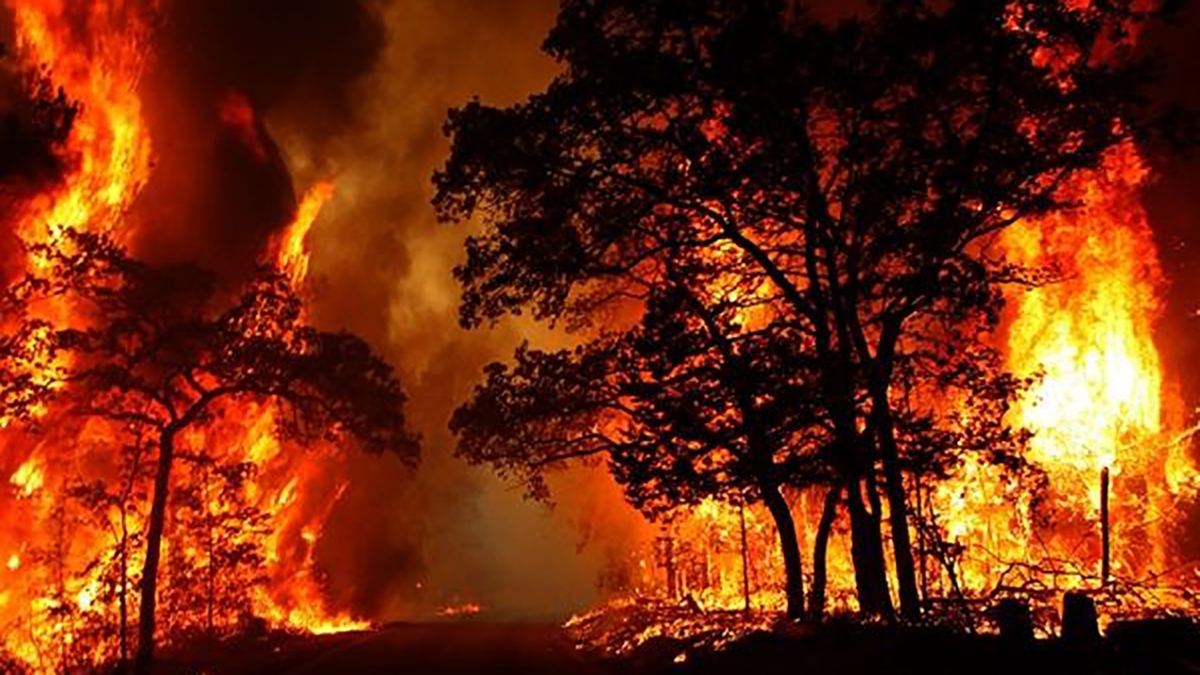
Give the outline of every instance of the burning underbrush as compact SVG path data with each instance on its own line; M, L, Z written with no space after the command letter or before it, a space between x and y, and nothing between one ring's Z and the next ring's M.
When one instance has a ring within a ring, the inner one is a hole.
M749 614L732 610L704 611L693 603L673 603L662 599L644 598L627 598L612 601L588 612L574 617L564 625L579 649L602 658L630 658L644 649L661 655L673 651L671 659L690 650L718 650L756 631L773 630L784 623L781 613L761 613Z
M745 190L723 178L733 165L694 169L718 156L749 163L796 124L754 137L726 100L700 107L673 101L633 125L634 149L670 125L704 152L669 160L676 144L618 167L619 184L642 171L664 188L616 190L573 215L609 228L634 212L662 231L603 248L594 269L633 273L630 287L527 289L533 297L616 305L615 316L644 313L636 331L561 355L519 350L521 375L500 363L487 374L507 394L533 372L529 410L513 395L479 406L475 449L504 471L605 454L628 499L653 518L640 537L614 547L599 584L611 602L566 624L583 650L608 656L680 659L720 652L761 634L806 636L801 616L859 627L884 623L986 635L1000 629L1004 607L1027 613L1030 631L1052 636L1061 630L1063 594L1090 596L1101 623L1200 613L1200 565L1182 543L1200 488L1190 422L1155 341L1166 281L1141 195L1152 175L1138 143L1108 116L1086 126L1107 143L1085 169L1019 180L1040 194L1012 208L989 187L949 209L988 233L966 232L961 257L985 267L1031 271L956 298L954 274L939 257L910 275L907 254L864 248L885 275L894 264L906 280L874 279L880 293L948 275L946 304L894 320L892 312L924 298L877 298L830 318L845 335L831 342L824 316L843 302L841 249L888 244L890 233L841 241L840 213L893 197L880 186L825 214L832 224L820 238L791 222L810 188ZM365 630L371 624L331 598L320 560L326 527L349 486L348 449L414 449L406 434L374 434L379 416L398 423L403 395L363 342L310 326L309 231L340 189L336 179L286 186L287 222L263 223L252 274L215 279L185 265L152 265L135 257L161 223L138 215L157 163L143 90L155 56L155 26L165 0L102 3L8 0L15 30L12 66L30 102L4 132L37 137L14 145L23 159L0 169L28 175L5 190L0 277L20 310L5 306L3 356L13 358L0 390L0 671L59 672L124 662L152 642L181 655L207 645ZM216 139L265 172L287 169L252 98L222 83L207 118ZM835 135L847 106L815 100L813 128L834 139L819 150L849 179L864 167L891 181L905 156L881 170ZM931 134L948 154L962 131L984 135L962 108L977 105L975 77L941 103L955 132ZM959 189L918 189L881 212L922 225ZM995 151L1008 158L1013 137L1036 150L1042 121L1053 131L1056 106L1041 103L1041 120L1016 110ZM577 185L578 165L595 161L603 185L613 180L598 132L582 140L562 184ZM555 258L554 239L534 237L520 264L554 263L553 284L579 265ZM279 380L285 370L320 386L339 376L340 396L304 397ZM484 313L514 308L501 286L530 275L485 273L475 279L501 295ZM692 172L719 177L694 199L664 200ZM435 611L446 621L489 616L469 595ZM518 232L555 225L521 192L512 209L532 208ZM1090 60L1032 49L1049 74ZM479 194L442 198L443 217L465 217ZM503 258L511 242L480 248L483 236L468 247L476 264ZM905 358L877 368L882 334ZM608 256L645 250L647 240L663 242L634 266ZM781 197L785 213L760 218L762 194ZM515 136L504 128L465 150L491 149ZM536 156L519 189L556 168ZM466 191L485 183L481 162L468 162ZM1016 11L988 33L1025 31ZM1013 58L1017 81L1049 79ZM526 437L500 412L532 416ZM1041 159L1082 145L1072 132ZM795 332L813 314L816 338ZM561 184L546 179L554 214ZM897 109L886 97L867 117ZM470 404L455 431L472 430ZM903 341L900 328L924 321Z
M291 222L261 247L252 278L223 279L192 264L149 264L134 257L140 222L134 215L155 168L155 145L145 113L142 84L152 60L160 3L72 3L18 1L6 3L16 31L8 69L24 83L42 124L18 128L49 150L57 170L6 176L3 262L3 400L0 427L0 659L0 672L83 672L115 663L148 668L155 642L169 655L236 640L365 630L371 624L330 603L316 553L326 523L347 488L346 454L352 446L387 451L416 444L384 429L401 422L403 396L388 367L358 337L319 331L308 322L308 232L335 191L332 183L319 182L297 201ZM232 95L210 115L260 163L269 160L256 140L265 131L246 100Z
M1192 618L1200 614L1200 596L1185 589L1112 587L1090 596L1102 614L1102 644L1063 632L1062 593L1041 592L931 606L919 624L886 625L851 612L836 612L818 622L790 621L783 611L752 611L702 608L691 598L681 602L649 597L629 597L615 600L572 618L563 626L579 652L593 660L635 667L640 672L679 672L683 666L720 672L750 668L760 662L791 667L806 660L853 670L855 661L884 659L875 665L897 666L888 660L903 653L931 667L958 667L930 657L936 653L958 654L965 660L975 660L980 652L1007 659L1031 655L1043 666L1048 656L1065 649L1075 667L1079 667L1079 650L1092 650L1134 653L1144 667L1143 650L1155 650L1149 658L1173 658L1182 652L1194 657L1190 646L1200 629ZM1006 607L1030 608L1037 642L1011 636L1012 624L1006 625Z

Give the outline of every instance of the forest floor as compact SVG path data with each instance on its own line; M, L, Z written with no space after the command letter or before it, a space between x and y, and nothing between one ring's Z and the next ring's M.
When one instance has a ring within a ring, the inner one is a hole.
M778 675L802 673L825 675L881 675L885 674L964 675L1075 673L1090 675L1200 675L1200 629L1191 621L1176 619L1127 622L1101 640L1085 645L1052 638L1018 642L993 635L974 635L947 628L882 626L839 621L819 625L787 622L763 617L738 621L732 613L711 615L706 623L683 614L649 623L629 617L627 612L611 612L604 618L593 616L568 628L588 659L605 665L610 671L643 675Z
M159 669L163 675L402 675L560 675L605 675L608 671L586 661L558 625L527 623L494 623L470 620L457 622L395 624L370 631L322 636L275 636L218 649L207 657L182 660Z
M431 675L559 675L765 675L807 673L822 675L876 675L904 673L927 675L966 675L1070 673L1093 675L1200 675L1200 634L1190 622L1146 623L1120 637L1089 645L1072 645L1056 639L1017 643L990 636L968 635L943 629L890 627L841 623L818 626L799 624L734 629L732 616L708 616L710 631L697 630L697 624L673 634L677 621L642 627L644 634L633 636L619 632L628 625L610 614L606 620L591 614L589 628L608 627L614 640L636 638L628 650L596 650L596 642L581 642L581 620L564 629L553 624L495 623L480 619L457 622L397 624L366 632L321 636L273 636L219 649L189 663L177 663L162 670L167 675L321 675L328 673Z

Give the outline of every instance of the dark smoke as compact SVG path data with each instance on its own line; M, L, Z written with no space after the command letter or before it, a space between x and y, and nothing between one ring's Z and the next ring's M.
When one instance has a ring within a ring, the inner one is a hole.
M190 259L233 277L250 271L269 234L289 220L296 204L289 168L262 128L266 157L258 157L221 118L221 103L232 94L243 97L263 116L286 110L314 146L356 127L354 83L370 72L382 52L385 31L379 17L358 2L329 2L325 0L209 0L169 3L157 39L153 72L147 84L147 115L156 143L157 165L143 200L137 247L147 258Z
M1153 157L1157 178L1146 192L1146 202L1169 282L1164 320L1159 328L1158 340L1165 357L1167 372L1180 388L1186 405L1183 413L1190 415L1200 402L1200 378L1193 376L1200 371L1200 343L1194 339L1200 307L1200 234L1195 188L1200 182L1200 155L1181 158ZM1174 25L1163 26L1147 36L1149 45L1161 51L1165 61L1164 78L1156 97L1163 105L1180 104L1193 111L1200 111L1200 90L1196 86L1200 73L1200 6L1192 2Z
M450 412L465 398L485 363L506 357L522 336L519 328L510 326L492 333L465 333L456 326L457 290L449 271L459 258L465 230L437 225L431 212L429 175L443 160L447 145L440 131L447 110L478 95L493 103L511 103L543 87L556 69L537 48L554 18L555 0L497 2L424 0L387 5L382 12L388 43L376 71L359 85L360 127L313 152L292 118L273 119L283 145L315 166L322 160L336 169L343 195L316 236L314 265L323 280L320 319L370 336L394 357L412 394L410 411L426 438L426 460L414 483L380 472L371 460L356 460L353 490L330 525L325 554L335 580L349 581L345 589L356 605L383 601L382 613L396 615L457 602L480 602L497 612L522 615L560 614L592 600L596 573L594 558L576 556L577 534L482 471L470 470L454 459L446 425ZM361 534L361 516L381 507L391 516L372 523L373 536L393 551L391 571L384 560L343 554Z
M390 2L307 0L208 0L201 2L176 1L165 17L147 97L158 162L139 209L138 252L151 259L196 261L234 280L248 274L271 234L291 219L298 193L317 180L335 178L338 192L313 231L314 314L323 327L349 329L367 338L399 368L411 398L409 414L425 438L425 462L414 478L385 458L352 457L349 488L330 520L317 550L335 602L381 618L412 618L449 604L476 602L509 616L560 616L593 600L599 553L577 551L580 535L565 521L577 512L568 504L553 515L492 478L455 460L446 424L452 410L464 399L486 363L507 357L526 332L512 325L493 332L467 333L457 327L457 289L450 274L467 231L437 225L430 210L430 174L443 160L447 145L440 131L447 110L478 95L493 103L509 104L545 86L556 69L537 49L555 14L557 0L410 0ZM232 95L248 101L259 115L252 130L231 128L220 112Z

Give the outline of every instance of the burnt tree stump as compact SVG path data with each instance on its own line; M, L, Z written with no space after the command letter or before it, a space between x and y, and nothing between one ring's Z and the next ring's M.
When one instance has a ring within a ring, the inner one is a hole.
M1062 613L1062 641L1078 645L1093 645L1100 643L1100 637L1096 606L1094 600L1089 596L1075 592L1064 593Z
M994 609L994 616L1001 638L1007 641L1025 643L1034 641L1034 632L1032 614L1029 604L1021 600L1009 598L999 601Z

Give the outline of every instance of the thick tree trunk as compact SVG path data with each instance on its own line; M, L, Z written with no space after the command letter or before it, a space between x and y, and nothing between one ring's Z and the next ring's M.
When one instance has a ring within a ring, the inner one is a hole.
M776 486L764 486L761 491L765 503L774 520L778 534L785 568L785 592L787 604L786 610L788 618L801 618L804 612L804 586L799 544L792 515L789 506Z
M884 559L879 515L868 510L863 498L863 482L859 479L850 482L847 488L847 501L851 525L851 552L854 563L857 591L861 612L890 619L895 616L888 587L886 567Z
M169 490L169 483L174 451L173 434L164 433L159 442L159 456L147 534L146 553L142 573L142 588L139 612L138 642L135 660L135 674L140 675L149 675L153 667L157 578Z
M873 415L884 473L884 488L887 499L896 575L902 616L907 619L918 619L922 613L909 526L907 499L888 399L885 388L882 392L877 389L873 397Z
M814 540L813 553L813 583L810 593L808 611L811 619L820 620L824 616L826 601L827 571L827 555L828 543L838 511L842 490L841 485L835 485L829 489L825 497L822 514Z

